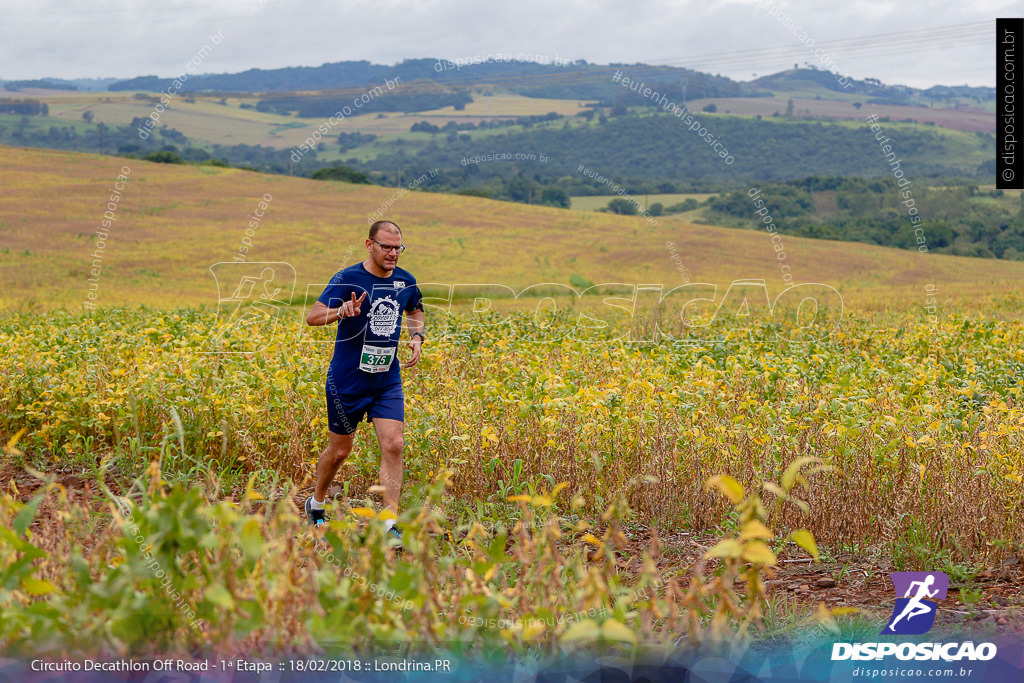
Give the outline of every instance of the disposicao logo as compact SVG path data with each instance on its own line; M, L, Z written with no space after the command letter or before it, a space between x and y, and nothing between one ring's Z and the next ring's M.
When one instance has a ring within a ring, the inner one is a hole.
M926 633L934 624L938 602L945 599L949 585L948 576L942 572L895 572L890 574L897 596L891 617L881 635L917 635ZM833 643L831 660L878 660L894 655L898 660L988 661L997 655L997 646L992 643L982 643L975 645L971 640L962 643L954 642L945 643L927 642L918 643L902 642Z
M895 572L889 575L895 587L897 597L895 603L892 617L882 634L916 635L925 633L932 628L936 614L938 601L945 600L949 584L948 576L942 572Z

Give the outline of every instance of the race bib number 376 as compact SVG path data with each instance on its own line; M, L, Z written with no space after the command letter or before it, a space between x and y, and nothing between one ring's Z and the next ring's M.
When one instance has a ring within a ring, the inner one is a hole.
M395 355L395 348L374 346L366 344L362 347L359 368L363 372L375 373L388 372Z

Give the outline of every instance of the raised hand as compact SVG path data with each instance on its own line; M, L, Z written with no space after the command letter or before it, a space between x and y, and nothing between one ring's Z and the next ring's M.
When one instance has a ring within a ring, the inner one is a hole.
M343 302L342 306L339 307L339 318L355 317L359 315L361 311L361 305L366 298L367 293L364 291L357 301L354 291L351 295L351 300Z

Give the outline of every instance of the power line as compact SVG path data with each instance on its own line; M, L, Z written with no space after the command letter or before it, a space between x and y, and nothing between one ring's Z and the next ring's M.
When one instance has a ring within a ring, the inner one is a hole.
M588 65L584 67L559 67L557 71L499 76L492 75L474 82L439 80L410 84L404 88L420 91L441 91L480 85L521 85L532 81L555 85L584 78L597 78L610 75L616 70L629 67L631 74L653 79L663 75L674 79L678 74L658 73L663 69L678 68L703 71L726 68L736 70L745 67L761 70L772 64L788 63L818 59L815 53L828 55L837 69L844 69L841 60L869 56L881 57L917 53L929 45L937 47L946 42L955 41L956 48L992 46L994 23L985 21L866 35L813 43L810 48L802 44L795 44L719 52L660 60L639 65ZM352 86L317 90L319 96L360 95L366 88ZM277 92L262 94L265 99L295 97L299 92Z
M819 49L835 60L836 56L854 57L869 54L881 56L905 53L909 50L919 50L922 46L955 40L958 49L970 45L991 45L993 38L993 22L986 21L905 31L875 34L850 38L816 42L810 47L800 44L713 53L649 62L650 65L679 66L685 68L725 66L737 67L768 60L790 60L813 55Z

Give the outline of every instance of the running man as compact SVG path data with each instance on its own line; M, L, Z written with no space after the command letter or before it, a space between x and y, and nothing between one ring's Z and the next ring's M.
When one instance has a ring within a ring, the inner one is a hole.
M895 617L888 626L886 630L894 632L895 625L906 616L908 622L916 616L930 613L933 610L928 606L922 603L923 598L932 598L939 592L937 588L934 590L928 590L936 580L934 574L930 574L922 581L915 581L910 583L904 597L910 599L899 616ZM916 585L918 587L916 595L911 595Z
M351 451L357 425L366 417L373 423L382 453L380 481L384 488L383 501L385 507L397 515L403 474L404 402L397 350L401 337L401 320L404 312L410 336L411 357L404 367L414 366L419 361L423 340L424 315L420 291L413 275L396 265L404 248L400 227L393 222L382 220L371 225L365 244L369 258L335 274L306 317L307 325L316 326L339 322L335 346L326 381L329 441L319 458L315 491L305 504L305 511L311 524L318 526L324 523L327 490L336 473ZM388 533L400 539L401 533L393 517L386 521Z

